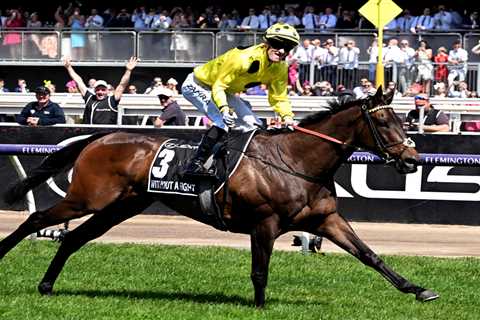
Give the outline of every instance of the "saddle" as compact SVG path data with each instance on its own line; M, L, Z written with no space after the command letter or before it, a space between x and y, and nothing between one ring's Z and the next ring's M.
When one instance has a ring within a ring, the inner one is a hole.
M228 180L234 173L243 157L244 153L256 131L244 132L234 130L225 135L223 140L215 145L213 156L207 160L205 165L211 175L195 177L183 177L183 169L185 165L194 154L199 145L199 141L172 138L165 141L160 147L150 167L147 192L173 194L188 197L197 197L201 211L205 218L205 222L220 230L224 231L228 229L223 219L223 206L221 209L215 200L215 196L223 187L224 195L224 204L228 194Z

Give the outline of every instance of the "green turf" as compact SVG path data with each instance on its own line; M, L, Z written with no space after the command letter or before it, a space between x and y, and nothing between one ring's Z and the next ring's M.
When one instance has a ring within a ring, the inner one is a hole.
M434 319L480 319L480 259L471 258L453 259L441 259L418 257L385 257L386 262L411 281L436 291L442 296L438 300L426 303L416 302L413 295L402 294L391 286L379 275L350 256L333 254L304 256L294 252L274 252L271 263L266 309L257 311L253 306L253 289L249 278L250 268L250 251L212 247L206 248L172 246L114 245L93 244L85 247L71 258L56 283L54 297L41 297L35 289L59 244L45 241L24 241L0 262L0 319L171 319Z

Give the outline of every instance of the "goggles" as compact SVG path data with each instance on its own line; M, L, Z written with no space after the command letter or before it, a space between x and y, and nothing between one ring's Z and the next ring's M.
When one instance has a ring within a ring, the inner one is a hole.
M273 38L271 38L267 40L269 45L274 49L278 50L283 49L284 49L286 53L290 52L293 48L294 49L297 45L291 42L283 40L284 41Z

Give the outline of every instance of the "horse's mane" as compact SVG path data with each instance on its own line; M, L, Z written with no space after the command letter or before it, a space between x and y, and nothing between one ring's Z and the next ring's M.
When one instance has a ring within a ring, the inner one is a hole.
M358 99L349 101L342 103L336 100L337 99L328 101L328 106L326 110L322 110L315 113L307 116L300 120L299 126L304 126L317 123L326 117L337 113L343 110L347 109L360 103L362 99Z

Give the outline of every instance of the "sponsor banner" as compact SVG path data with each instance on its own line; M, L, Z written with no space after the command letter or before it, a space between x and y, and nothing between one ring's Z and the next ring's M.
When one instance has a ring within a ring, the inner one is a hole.
M339 211L348 219L359 221L428 223L480 225L480 176L479 157L476 153L480 144L480 135L435 135L412 135L418 151L426 155L424 162L428 161L428 154L436 154L430 165L421 165L416 173L405 175L398 174L393 167L377 164L347 164L342 166L336 176L336 186L339 199ZM0 144L20 144L42 149L42 145L62 145L73 139L100 131L117 131L117 128L80 127L41 127L37 128L1 126L0 131ZM68 172L51 180L48 187L45 183L35 191L35 198L38 209L45 209L63 196L68 184ZM192 130L167 130L147 128L131 128L123 130L156 136L161 135L183 138L192 137ZM12 182L18 179L15 171L5 155L0 160L0 177L3 181ZM19 158L27 173L41 161L44 157L24 155ZM173 213L158 203L147 209L149 213ZM5 183L0 186L0 192L4 192L9 183ZM8 207L0 200L0 209L12 209ZM14 209L25 209L25 205L17 205ZM359 155L358 162L369 155ZM201 137L198 131L194 136Z

